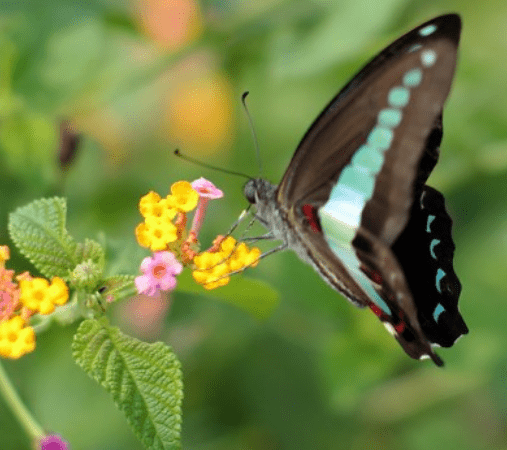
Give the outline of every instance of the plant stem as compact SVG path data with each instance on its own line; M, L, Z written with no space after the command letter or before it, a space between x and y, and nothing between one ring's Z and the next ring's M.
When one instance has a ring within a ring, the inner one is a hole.
M1 361L0 362L0 394L5 398L6 402L20 423L32 440L42 437L45 434L42 428L35 420L30 412L26 407L19 396L7 374L5 371Z

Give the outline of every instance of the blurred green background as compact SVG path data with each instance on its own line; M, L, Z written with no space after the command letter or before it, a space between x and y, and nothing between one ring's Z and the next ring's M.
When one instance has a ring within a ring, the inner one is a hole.
M207 177L227 193L224 199L212 203L200 241L206 246L229 226L247 204L242 196L243 180L194 166L171 156L174 148L218 166L255 175L258 170L249 127L240 103L241 92L250 90L249 107L255 121L266 178L277 183L303 133L323 107L364 63L398 36L434 16L459 11L464 23L458 69L444 115L444 136L440 161L429 182L444 193L454 221L455 269L464 286L459 307L471 331L452 348L438 351L447 364L441 370L428 361L411 361L371 312L354 309L290 252L275 255L230 282L240 297L243 277L261 278L280 293L280 304L271 316L261 321L238 308L207 295L197 296L175 291L169 306L138 300L118 305L113 314L123 330L149 341L163 340L174 348L183 365L185 396L183 407L183 448L196 450L227 449L273 450L278 449L507 449L507 298L507 175L507 5L506 1L300 0L207 0L69 1L2 1L0 16L0 242L10 244L6 230L8 212L42 196L61 195L68 198L68 229L77 239L94 238L104 231L110 246L111 270L136 271L134 228L141 219L137 209L138 198L152 188L164 196L174 180ZM5 361L5 366L30 409L48 430L61 433L75 449L135 450L141 447L106 393L72 363L70 345L75 327L53 327L38 337L36 351L18 361ZM63 173L58 164L58 126L64 118L84 137L75 162ZM29 442L0 398L0 449L28 450ZM15 251L8 266L19 271L33 268Z

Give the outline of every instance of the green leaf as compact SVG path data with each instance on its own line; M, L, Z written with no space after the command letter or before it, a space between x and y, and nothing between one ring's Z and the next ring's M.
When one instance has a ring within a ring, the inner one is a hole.
M78 329L72 345L74 359L89 375L109 392L117 406L125 415L133 431L146 448L159 450L180 449L182 386L182 376L179 362L170 347L160 342L148 344L123 334L115 327L110 327L105 318L99 320L85 320Z
M206 290L195 282L192 277L190 271L184 271L178 278L178 291L188 293L210 296L241 308L255 317L262 320L268 318L277 307L280 299L279 293L268 284L262 281L246 278L233 277L229 284L213 290Z
M137 295L137 290L134 283L135 276L131 275L119 275L106 278L102 281L102 285L105 289L101 296L106 297L111 297L115 301L119 301L132 296Z
M75 255L75 259L78 263L83 262L88 260L92 260L96 264L103 269L105 264L105 255L103 247L95 241L86 238L84 243L78 243L76 248Z
M50 199L41 199L19 208L9 215L9 222L8 226L10 237L22 254L33 263L38 270L45 276L49 278L55 276L65 278L77 263L75 256L76 244L66 229L66 199L54 197Z

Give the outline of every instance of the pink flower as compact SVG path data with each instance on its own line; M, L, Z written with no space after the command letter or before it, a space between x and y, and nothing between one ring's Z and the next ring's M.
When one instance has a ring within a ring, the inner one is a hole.
M39 442L40 447L37 447L43 450L68 450L68 443L60 436L56 434L48 435L42 438Z
M203 197L209 199L217 199L223 197L223 192L219 189L210 181L202 177L191 183L193 189L197 191L200 197Z
M223 198L223 192L215 186L212 182L202 177L191 183L193 189L197 191L199 195L199 202L194 215L190 232L194 234L195 238L198 235L203 222L205 213L207 208L208 201L212 199Z
M140 268L144 275L136 277L135 282L138 293L151 296L155 296L158 291L169 291L174 289L176 285L176 275L182 272L183 267L181 263L176 259L173 253L166 251L154 252L153 257L147 257L143 259Z

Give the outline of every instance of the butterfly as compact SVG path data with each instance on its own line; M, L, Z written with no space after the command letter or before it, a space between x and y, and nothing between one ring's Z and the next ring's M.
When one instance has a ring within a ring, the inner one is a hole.
M327 283L357 306L370 308L394 336L409 356L417 359L430 358L439 366L444 363L433 350L434 346L448 347L469 330L457 308L461 285L453 269L454 245L451 234L452 221L445 209L443 194L425 184L437 161L442 134L442 108L449 93L455 69L461 28L461 18L454 13L431 19L399 38L373 58L331 101L305 133L278 187L261 178L251 179L244 186L244 196L255 209L255 217L269 232L262 237L283 241L275 250L293 249L303 261L310 263Z

